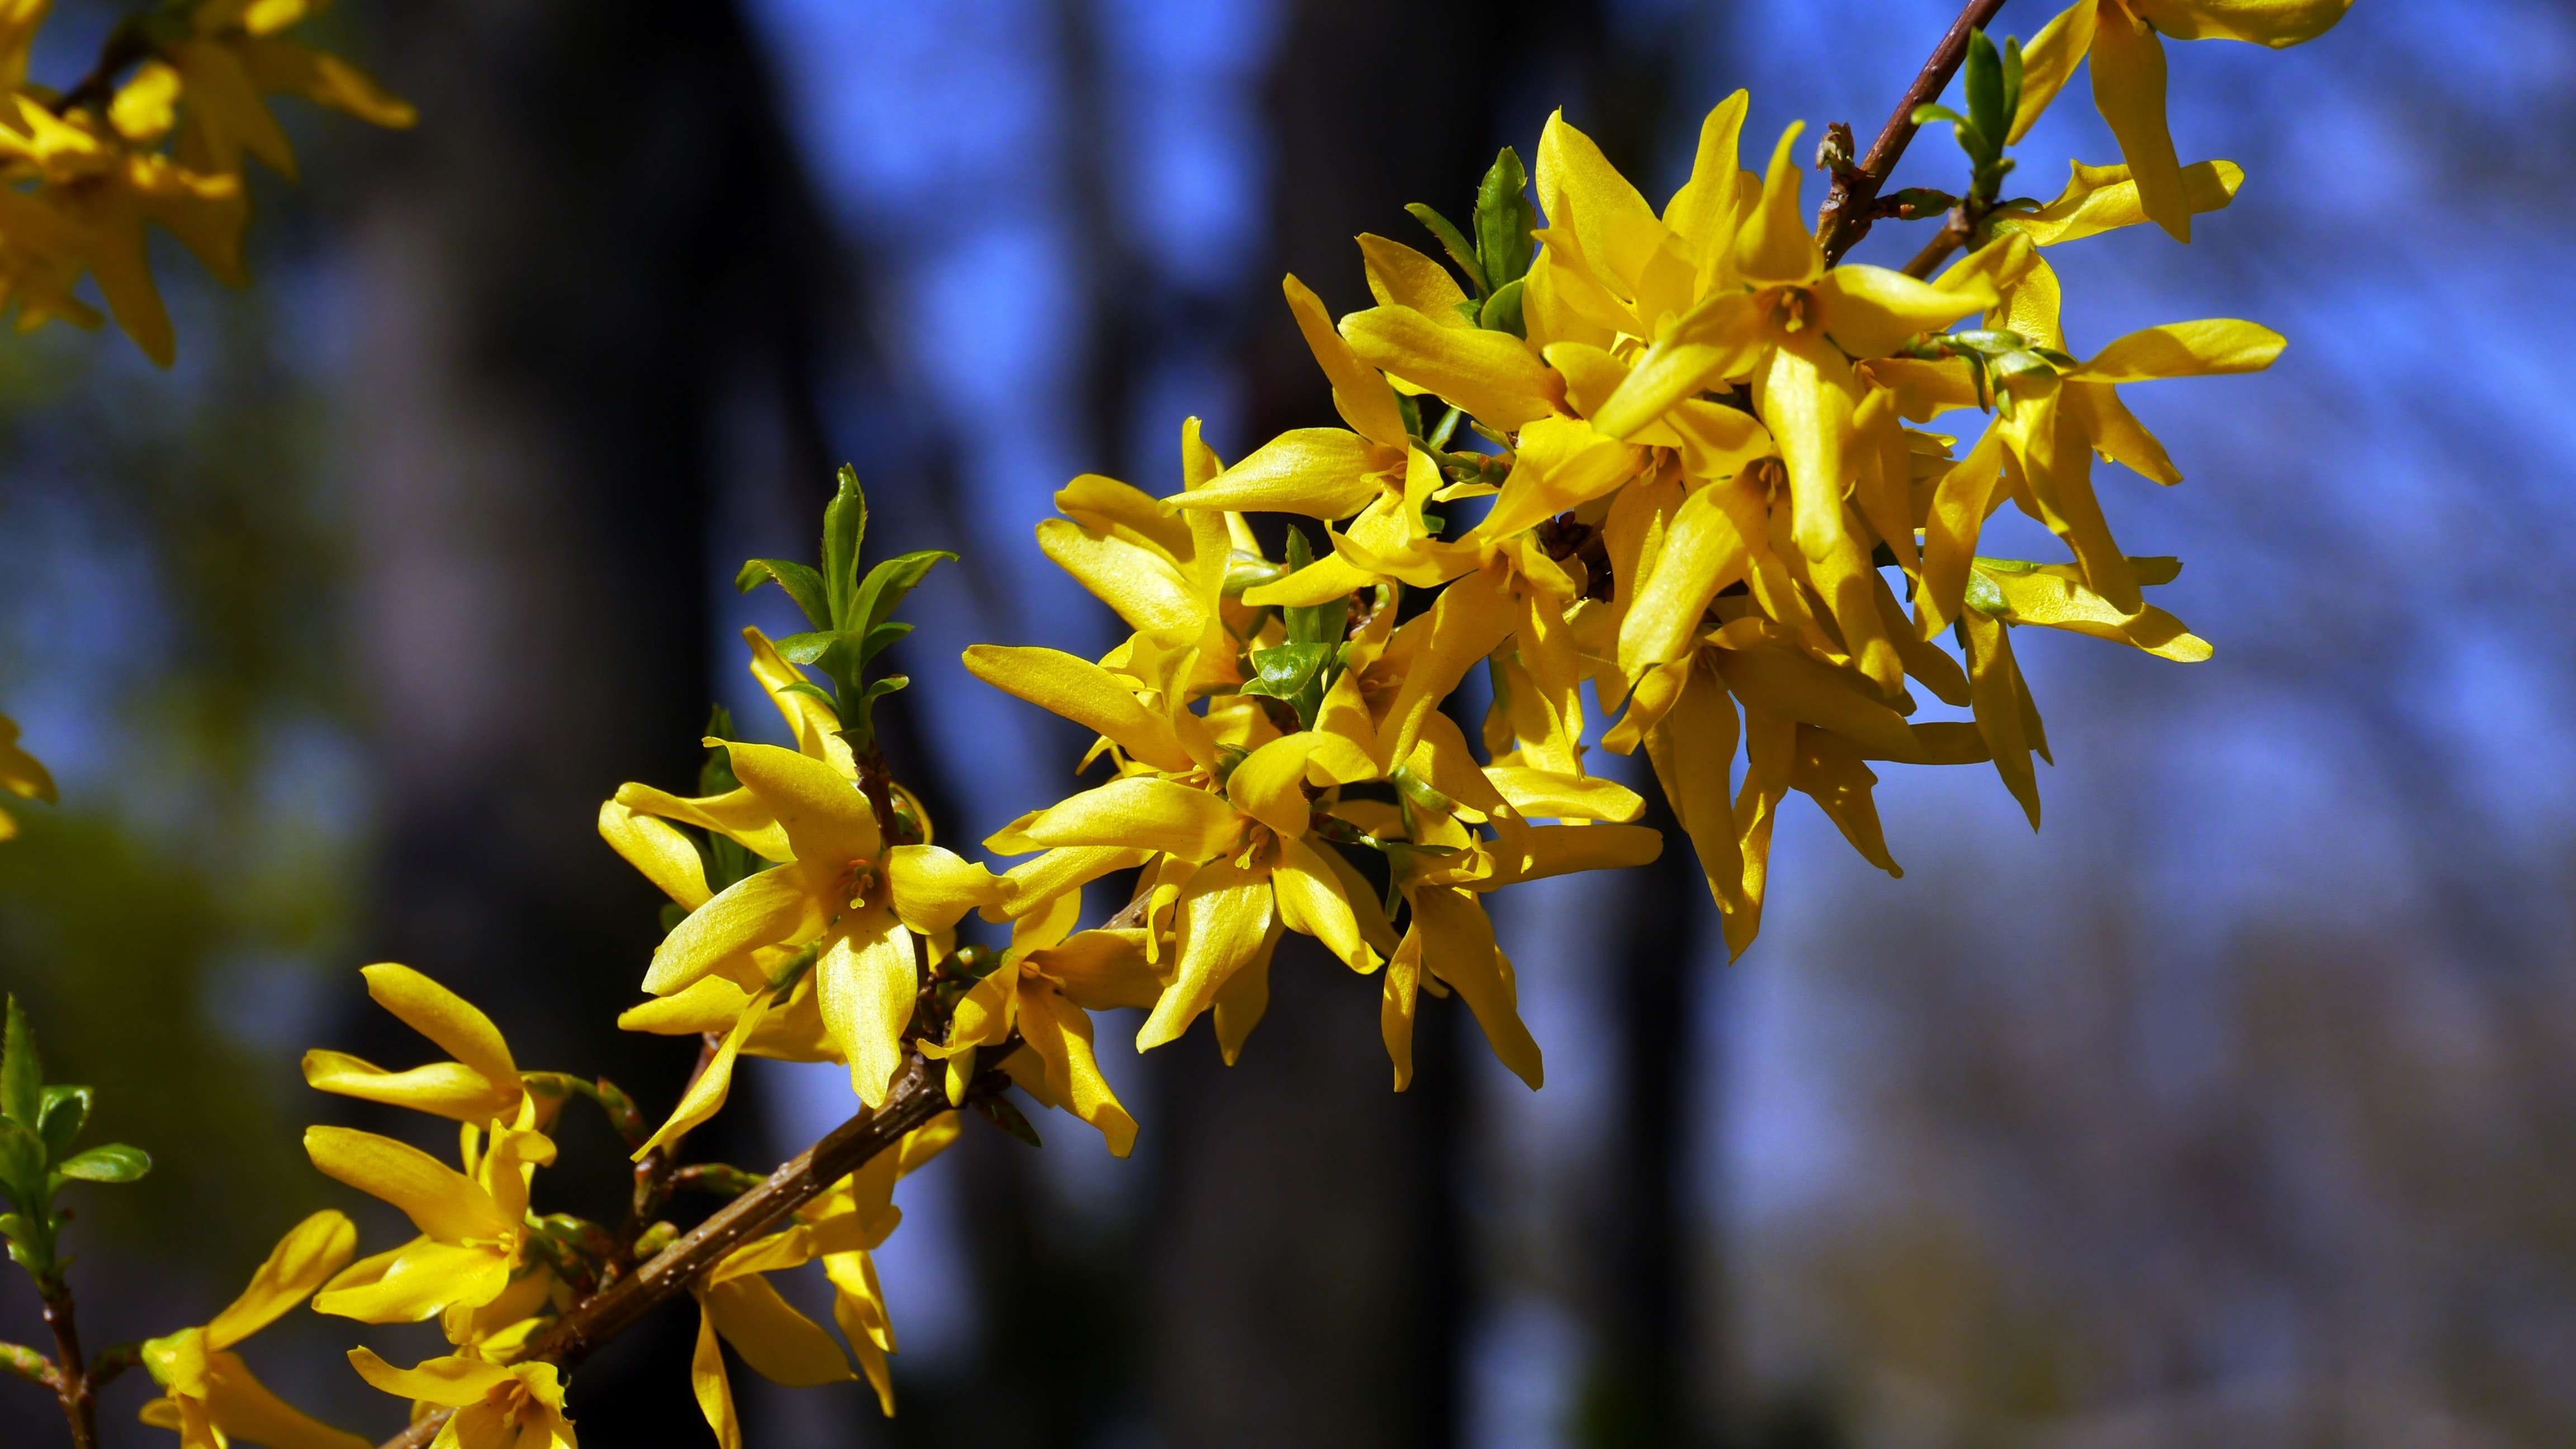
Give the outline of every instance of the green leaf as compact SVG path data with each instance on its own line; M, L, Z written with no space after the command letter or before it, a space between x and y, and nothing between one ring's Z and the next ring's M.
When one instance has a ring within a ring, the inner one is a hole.
M858 646L858 664L862 668L894 643L914 631L914 625L905 622L885 621L872 626Z
M1257 678L1240 685L1239 694L1260 695L1292 700L1319 675L1340 646L1332 643L1305 642L1252 651L1250 658L1258 674Z
M1320 644L1338 644L1342 640L1348 616L1349 598L1344 596L1317 606L1283 609L1283 619L1289 643L1293 645Z
M1982 29L1971 31L1965 63L1965 92L1970 122L1981 138L1999 138L2008 133L2012 116L2005 105L2003 68L1996 46ZM1972 153L1980 163L1992 159L1992 151Z
M36 1133L11 1121L0 1120L0 1191L5 1191L11 1203L23 1216L39 1217L49 1205L45 1192L46 1164L43 1143Z
M938 562L956 560L957 554L942 550L920 550L878 563L860 586L845 630L864 636L888 619L901 600L917 587Z
M1483 329L1506 332L1516 337L1526 337L1526 329L1523 314L1523 279L1515 278L1496 290L1481 309L1477 324Z
M1916 107L1911 117L1911 123L1917 126L1927 125L1935 121L1945 121L1962 124L1967 119L1948 107L1933 103L1927 103Z
M792 634L773 641L782 658L794 664L809 665L820 659L827 650L848 636L839 631L827 628L822 630Z
M139 1180L148 1173L152 1165L149 1155L142 1150L125 1144L106 1144L88 1150L61 1163L58 1169L63 1176L77 1180L101 1183L127 1183Z
M817 628L828 628L831 621L829 597L822 576L809 566L791 561L768 559L754 559L745 562L735 579L738 592L749 593L765 578L775 581Z
M832 693L809 681L799 680L783 686L779 692L797 694L816 699L833 708L837 716L839 704Z
M1479 294L1498 298L1505 286L1525 276L1532 259L1532 236L1536 223L1535 211L1526 195L1528 177L1514 149L1503 147L1480 185L1475 211L1478 256L1485 284Z
M42 1065L26 1015L13 994L7 998L5 1028L0 1028L0 1116L33 1132L41 1123Z
M1428 229L1442 244L1450 259L1467 277L1479 298L1486 296L1490 290L1475 249L1457 227L1435 209L1424 203L1412 203L1404 209Z
M93 1103L92 1089L85 1086L57 1086L43 1087L40 1136L45 1148L48 1163L59 1161L67 1156L87 1122Z
M1001 1096L976 1097L973 1105L978 1113L1013 1138L1033 1147L1042 1147L1042 1142L1035 1128L1014 1104Z
M862 489L854 467L846 463L839 469L836 495L826 508L822 552L822 568L827 604L826 617L816 621L820 628L850 628L850 609L867 522L867 510Z

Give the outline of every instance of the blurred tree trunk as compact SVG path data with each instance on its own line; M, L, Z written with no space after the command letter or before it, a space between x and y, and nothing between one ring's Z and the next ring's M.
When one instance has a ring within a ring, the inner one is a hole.
M693 787L711 690L708 510L728 441L711 416L752 386L770 391L778 467L823 495L806 379L826 274L823 239L735 5L718 0L634 9L597 0L468 0L384 11L384 77L420 105L424 124L390 151L356 218L352 440L358 477L358 639L374 702L383 849L371 941L492 1010L524 1065L610 1074L653 1110L674 1098L696 1045L616 1032L655 940L657 895L595 837L597 805L626 779ZM684 1365L691 1326L673 1313L590 1369L576 1405L585 1432L603 1443L657 1443L696 1418ZM613 1138L573 1112L555 1201L594 1216L621 1211L623 1171ZM400 1032L369 1010L341 1024L359 1042Z

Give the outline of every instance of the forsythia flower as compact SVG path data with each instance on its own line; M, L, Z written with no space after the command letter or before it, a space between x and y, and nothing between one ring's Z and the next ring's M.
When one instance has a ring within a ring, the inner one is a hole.
M308 1051L302 1065L307 1084L319 1090L419 1110L474 1126L495 1125L515 1120L523 1103L530 1100L504 1039L487 1015L423 974L399 964L385 963L361 968L373 1000L457 1059L393 1073L346 1054L327 1050ZM538 1098L541 1130L553 1099Z
M318 1125L305 1133L306 1152L323 1173L404 1210L422 1235L401 1247L361 1260L334 1277L315 1301L316 1310L373 1323L413 1322L440 1316L452 1342L463 1344L480 1336L491 1320L475 1311L503 1304L511 1323L523 1322L543 1301L549 1277L529 1254L528 1183L535 1168L554 1161L554 1142L533 1128L537 1099L524 1100L514 1126L494 1126L487 1136L469 1126L463 1130L464 1171L452 1170L419 1150L376 1134Z
M367 1441L316 1422L272 1395L230 1349L306 1299L349 1260L356 1243L355 1226L339 1212L325 1211L312 1215L281 1240L243 1294L206 1324L146 1342L141 1360L164 1394L142 1407L142 1422L179 1432L182 1449L221 1449L229 1437L277 1449L365 1449Z
M2045 25L2024 51L2020 100L2008 140L2018 142L2072 75L2076 65L2090 55L2094 99L2137 179L2140 204L2146 214L2180 242L2190 240L2190 197L2166 122L2166 61L2161 38L2240 40L2280 49L2317 38L2340 21L2352 0L2079 0Z
M451 1356L426 1360L410 1369L398 1369L364 1347L349 1350L349 1360L369 1385L420 1404L454 1410L431 1443L431 1449L579 1449L572 1425L563 1413L564 1387L558 1368L541 1362L504 1366L471 1358Z
M0 180L0 302L16 301L21 330L58 318L83 326L98 326L101 317L71 293L82 274L93 276L118 323L155 362L169 365L175 337L146 256L145 226L155 224L177 235L221 280L245 281L240 249L249 214L241 167L246 153L291 176L294 158L263 96L294 93L380 126L409 127L415 112L345 62L280 34L325 7L316 0L215 0L135 18L119 28L110 47L130 46L142 53L132 75L110 92L81 88L63 97L26 81L28 52L48 5L34 0L0 18Z
M58 798L55 783L47 768L18 745L19 726L5 715L0 715L0 789L20 797L54 801ZM0 841L13 838L19 829L7 811L0 809Z

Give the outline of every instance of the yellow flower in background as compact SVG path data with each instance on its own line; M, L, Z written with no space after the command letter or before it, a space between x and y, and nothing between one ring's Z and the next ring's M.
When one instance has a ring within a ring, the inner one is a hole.
M47 768L19 745L20 727L6 715L0 715L0 790L24 798L55 802L58 797L54 780ZM0 840L15 838L19 827L7 811L0 809Z
M350 1363L371 1386L420 1405L454 1410L433 1441L430 1449L579 1449L573 1426L564 1413L565 1384L554 1364L532 1363L505 1366L457 1355L426 1360L410 1369L397 1369L366 1347L349 1350Z
M171 71L184 98L176 156L189 169L216 174L240 174L245 152L292 180L297 173L292 151L263 98L272 94L292 94L383 128L406 129L417 123L417 112L347 61L283 36L282 32L326 10L329 0L205 0L188 11L188 35L161 46L162 64Z
M356 1245L356 1227L339 1212L325 1210L306 1219L280 1241L242 1294L208 1323L148 1341L142 1347L142 1362L164 1394L141 1408L141 1422L179 1432L182 1449L220 1449L231 1438L276 1449L366 1449L368 1440L321 1424L278 1399L254 1377L232 1348L297 1306L347 1263Z
M308 1051L301 1066L306 1080L314 1089L423 1111L478 1127L512 1121L528 1097L505 1040L486 1014L428 977L400 964L384 963L361 968L372 999L456 1059L393 1073L347 1054L325 1050ZM560 1100L540 1098L538 1128Z
M2022 89L2008 140L2018 143L2089 54L2095 104L2121 145L2124 160L2135 174L2141 210L2178 241L2190 241L2191 192L2168 130L2166 61L2161 37L2240 40L2280 49L2317 38L2341 20L2352 0L2079 0L2045 25L2023 51Z
M474 1312L502 1300L542 1299L547 1275L529 1253L528 1190L534 1168L554 1162L555 1144L532 1127L535 1098L522 1105L517 1126L494 1128L487 1137L469 1126L462 1131L465 1171L451 1169L417 1148L371 1133L330 1126L309 1127L304 1137L307 1154L322 1173L400 1208L422 1233L412 1242L353 1264L331 1280L315 1301L317 1311L375 1323L413 1322L443 1316L452 1343L469 1338L478 1327Z
M654 995L672 995L711 975L724 975L749 991L771 986L754 959L765 948L813 946L821 1018L851 1070L853 1088L871 1109L883 1103L904 1060L901 1039L921 983L912 933L930 937L951 928L969 909L1001 900L1006 888L984 868L937 846L886 846L873 812L858 788L828 765L786 748L708 740L709 748L725 747L744 789L785 840L790 859L739 881L694 910L658 947L643 986Z

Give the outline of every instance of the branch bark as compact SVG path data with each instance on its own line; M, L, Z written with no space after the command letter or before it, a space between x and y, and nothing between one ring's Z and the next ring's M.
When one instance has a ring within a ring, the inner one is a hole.
M950 1110L943 1071L916 1054L910 1058L883 1108L856 1116L774 1171L760 1186L738 1197L632 1273L578 1305L532 1343L515 1362L546 1362L570 1370L664 1302L684 1294L690 1281L735 1248L766 1231L908 1133ZM448 1416L442 1410L384 1442L380 1449L426 1449ZM978 1077L967 1100L999 1091L1009 1080L996 1069Z
M1936 101L1964 61L1971 32L1985 28L2006 0L1969 0L1926 62L1856 168L1838 171L1818 217L1817 236L1828 266L1834 265L1867 234L1874 220L1878 194L1918 129L1911 117L1918 106Z

